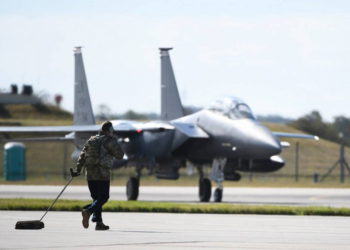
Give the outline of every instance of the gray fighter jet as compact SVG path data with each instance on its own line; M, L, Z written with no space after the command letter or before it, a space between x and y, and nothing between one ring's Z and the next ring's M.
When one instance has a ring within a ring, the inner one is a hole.
M257 121L249 106L239 98L228 96L213 102L209 107L185 116L178 91L169 54L170 48L160 48L161 66L161 121L140 122L121 120L112 121L115 132L125 153L126 157L122 160L113 162L115 168L126 166L135 168L135 175L127 181L127 200L137 200L139 192L139 186L143 168L147 169L158 178L175 180L179 178L179 169L188 166L195 167L199 174L199 200L207 203L211 197L211 180L217 184L214 194L214 201L221 202L223 194L223 181L239 181L241 177L240 172L273 172L284 166L284 161L279 155L284 144L277 138L288 137L308 139L318 139L312 135L272 132ZM76 47L74 52L75 60L75 92L74 125L68 126L4 127L0 127L0 132L35 132L42 133L65 132L69 133L65 137L41 138L30 138L27 140L66 140L74 142L76 149L72 155L72 159L77 159L83 145L88 138L99 130L100 126L96 125L91 104L81 50L81 47ZM211 168L211 174L206 175L205 167Z

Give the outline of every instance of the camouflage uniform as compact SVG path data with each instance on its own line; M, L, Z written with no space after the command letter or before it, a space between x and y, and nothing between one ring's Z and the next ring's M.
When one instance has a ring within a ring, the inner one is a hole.
M77 164L77 172L81 172L82 168L85 167L86 171L86 176L87 180L110 180L111 173L111 169L113 164L113 156L117 159L122 159L124 154L121 148L118 143L116 138L106 135L97 135L91 137L85 145L79 157ZM99 152L92 152L96 155L89 155L89 151L88 149L90 141L93 141L98 145L94 146L99 148Z
M116 139L110 135L106 135L100 131L100 134L93 136L86 142L77 162L77 171L79 174L84 166L85 168L88 185L93 202L85 206L83 211L88 211L89 214L93 214L92 222L97 222L96 228L98 227L98 223L102 223L102 206L109 200L109 196L111 169L113 164L113 156L117 159L122 159L124 154Z

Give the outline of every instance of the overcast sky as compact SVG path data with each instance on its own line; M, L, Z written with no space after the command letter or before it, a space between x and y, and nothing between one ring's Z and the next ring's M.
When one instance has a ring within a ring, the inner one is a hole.
M94 110L98 112L98 105L107 104L115 114L131 109L141 112L160 112L160 60L158 48L163 46L172 47L171 57L183 105L205 106L224 95L235 95L246 101L256 114L277 114L287 117L296 118L314 110L319 110L325 119L329 120L338 115L350 116L350 1L294 0L249 0L245 1L225 0L134 0L116 1L62 0L58 1L0 0L0 88L9 90L10 83L28 83L33 85L35 91L63 95L63 108L73 111L74 64L73 47L82 45L86 72Z

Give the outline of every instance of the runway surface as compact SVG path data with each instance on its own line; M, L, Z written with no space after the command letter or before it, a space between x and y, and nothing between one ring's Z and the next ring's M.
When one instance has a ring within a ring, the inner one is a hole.
M294 216L241 215L186 214L118 213L103 213L104 221L109 224L112 230L101 232L95 231L92 224L89 229L84 229L81 225L81 216L79 212L50 212L44 220L45 228L41 230L15 230L14 227L17 220L34 220L41 217L43 212L0 211L0 249L285 249L349 249L350 243L350 217Z
M302 206L319 206L342 207L350 207L350 189L340 189L302 188L224 188L223 202L237 204L262 204L279 205ZM192 202L198 202L198 187L151 187L141 186L140 191L139 200L146 201ZM48 186L0 185L0 198L46 198L51 199L55 198L62 188L61 186ZM76 199L89 200L90 198L87 186L69 186L62 196L62 199ZM125 187L117 187L113 186L111 189L110 200L126 200Z

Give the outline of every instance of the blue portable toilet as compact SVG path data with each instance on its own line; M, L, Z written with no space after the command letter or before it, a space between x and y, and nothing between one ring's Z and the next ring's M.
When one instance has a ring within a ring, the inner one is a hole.
M22 143L14 142L10 142L5 144L4 149L4 174L5 180L9 181L24 180L26 179L26 168L25 145Z

